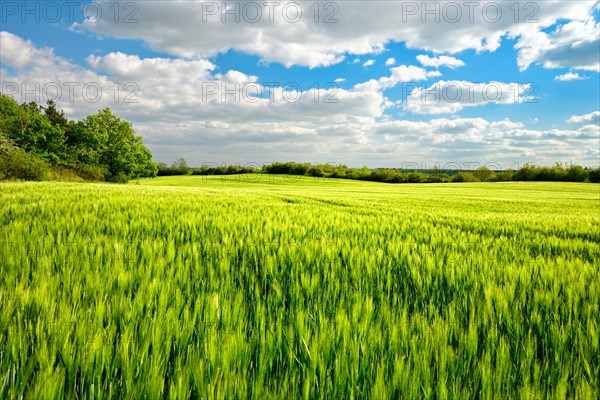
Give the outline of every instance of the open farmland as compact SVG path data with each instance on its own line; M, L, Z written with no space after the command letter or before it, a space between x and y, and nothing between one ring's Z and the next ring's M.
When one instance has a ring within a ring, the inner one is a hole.
M191 176L143 180L128 185L49 183L0 183L0 398L299 398L597 398L600 393L600 186L574 183L487 183L399 185L302 177L257 175L237 178Z

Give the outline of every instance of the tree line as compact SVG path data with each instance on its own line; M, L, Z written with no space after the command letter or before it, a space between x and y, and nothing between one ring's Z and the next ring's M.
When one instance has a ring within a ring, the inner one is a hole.
M185 159L179 158L171 166L153 162L151 151L143 145L141 136L136 136L132 125L113 114L108 107L77 121L67 119L51 99L45 107L34 102L18 104L13 98L0 93L0 179L44 180L49 179L68 179L75 176L82 180L95 181L126 182L132 178L179 175L226 175L259 173L301 175L316 177L350 179L391 183L491 182L504 181L545 181L600 182L600 168L586 168L576 165L565 165L558 163L550 167L527 164L516 170L494 171L484 166L471 171L433 169L423 170L352 168L343 165L278 162L261 166L218 165L189 168Z
M288 162L278 162L267 165L259 166L222 165L214 166L205 165L199 168L189 168L185 160L180 158L169 167L164 163L158 163L158 176L189 175L221 175L252 174L257 173L299 175L318 177L349 179L391 183L433 183L456 182L487 182L510 181L546 181L587 182L600 183L600 168L587 168L577 165L566 165L558 163L550 167L527 164L516 170L510 170L494 171L484 166L470 171L456 170L443 170L439 168L420 170L411 170L387 168L371 169L367 167L359 168L351 168L345 165L319 164Z
M0 178L9 179L42 180L77 176L83 180L121 182L126 182L130 179L140 177L155 177L158 171L157 165L153 162L151 151L143 145L141 136L136 136L132 125L113 114L108 107L77 121L67 119L62 110L58 111L54 102L50 99L45 107L34 102L18 104L13 98L0 93Z

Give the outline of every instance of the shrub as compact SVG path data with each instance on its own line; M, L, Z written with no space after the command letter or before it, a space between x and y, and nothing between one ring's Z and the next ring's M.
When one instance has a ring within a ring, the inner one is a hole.
M533 181L538 180L540 172L540 168L532 164L526 164L514 173L513 180L518 181Z
M585 182L588 178L589 172L582 167L577 165L571 165L567 170L567 179L572 182Z
M452 177L452 182L477 182L479 181L476 176L473 173L469 172L459 172L458 174Z
M408 176L408 182L413 183L419 183L423 182L426 178L427 177L423 174L415 171L416 172L411 172Z
M49 170L48 179L53 181L74 182L85 182L85 179L78 175L74 168L70 168L58 165L51 165Z
M600 183L600 167L597 168L588 170L590 171L588 173L588 178L589 182L594 183Z
M75 169L77 175L86 180L91 181L104 181L107 174L107 170L99 166L88 165L84 164L78 164Z
M162 176L187 175L193 173L193 170L192 170L187 167L165 167L159 166L157 170L157 176Z
M488 168L484 166L483 166L476 169L473 174L477 179L478 180L483 182L492 181L495 179L495 175L494 171L493 171Z
M3 152L0 156L0 176L5 179L18 179L36 181L40 181L48 179L49 166L46 162L35 155L26 152L19 148L15 147Z
M495 177L496 181L509 181L513 180L514 172L514 171L509 169L509 170L502 171L495 174Z
M128 183L129 179L129 177L125 174L121 172L119 172L109 177L108 181L110 182L117 183Z
M429 175L425 178L424 183L436 183L449 182L450 178L447 174L443 173L434 173L436 174Z

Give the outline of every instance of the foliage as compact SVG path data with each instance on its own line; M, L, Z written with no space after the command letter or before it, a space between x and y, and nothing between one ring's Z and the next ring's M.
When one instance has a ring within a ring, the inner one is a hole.
M108 171L104 167L85 164L77 164L74 169L77 175L84 179L88 181L104 181L108 175Z
M94 181L101 177L116 181L123 181L131 178L156 176L157 166L153 163L151 151L143 145L141 136L135 136L131 124L118 118L107 108L80 121L68 121L63 111L57 111L54 101L48 101L47 107L40 107L33 102L20 105L11 97L0 94L0 133L10 140L25 152L43 159L54 165L66 166L81 171L80 165L87 165L82 176L93 170Z
M17 147L15 147L4 151L0 155L0 178L5 179L16 179L37 181L41 181L46 179L48 175L48 164L34 154L28 153Z
M77 147L80 143L84 149L94 149L86 154L88 164L94 165L105 166L108 172L108 180L113 181L121 181L131 178L156 176L157 166L152 161L151 152L143 146L141 137L134 135L134 131L130 123L122 120L107 108L87 117L78 123L79 127L75 130L76 134L74 142Z
M52 124L41 112L37 104L33 102L24 104L20 106L10 97L0 94L0 133L14 141L17 146L28 152L52 162L57 162L65 159L67 150L65 143L65 138L63 132Z
M173 162L171 167L174 168L179 168L186 169L188 168L187 161L183 158L179 158Z
M459 173L452 177L451 180L453 182L478 182L479 180L475 174L471 172L459 172Z
M581 166L556 164L552 167L539 167L528 163L518 170L493 171L484 166L471 171L459 171L441 170L436 167L429 170L410 171L398 169L370 169L364 166L362 169L350 168L344 165L319 164L313 165L307 163L299 164L293 162L279 163L263 166L262 172L274 174L306 175L316 177L326 177L365 180L389 183L430 183L453 182L480 182L517 181L566 181L577 182L594 181L594 169L585 169Z
M588 173L588 178L590 182L595 183L600 183L600 167L597 168L588 170L590 171Z
M484 166L477 168L473 173L474 177L479 181L484 182L488 182L496 180L495 177L495 173L491 170L488 168Z

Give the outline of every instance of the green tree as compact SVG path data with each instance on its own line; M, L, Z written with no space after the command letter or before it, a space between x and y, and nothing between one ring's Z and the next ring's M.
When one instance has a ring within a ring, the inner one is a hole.
M157 166L152 160L152 154L143 144L141 136L135 136L132 125L113 114L108 107L95 114L87 117L79 123L73 133L78 149L77 153L83 163L100 164L106 168L109 180L118 181L123 181L125 177L129 178L151 176L156 176Z
M64 132L58 127L53 125L46 115L42 114L40 108L35 102L25 103L19 106L15 100L8 96L0 95L0 133L14 141L16 145L25 151L36 155L42 158L55 163L65 163L68 154L65 139Z
M493 171L488 168L484 166L481 166L474 171L473 174L479 181L484 182L490 181L494 179L495 174Z
M48 170L48 166L46 162L33 154L28 153L16 146L14 142L0 133L0 178L5 179L19 179L40 181L47 179Z
M63 110L58 111L56 107L55 101L51 99L47 101L47 106L42 108L46 116L53 126L59 127L64 133L68 128L68 120L65 116Z
M183 158L179 158L173 162L171 167L174 168L188 168L188 165L185 159Z

